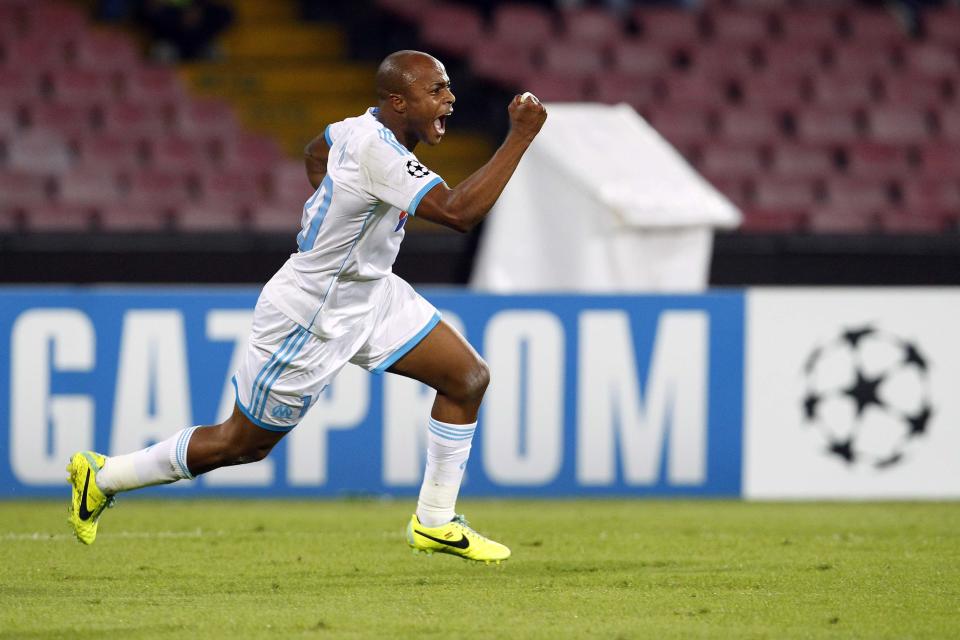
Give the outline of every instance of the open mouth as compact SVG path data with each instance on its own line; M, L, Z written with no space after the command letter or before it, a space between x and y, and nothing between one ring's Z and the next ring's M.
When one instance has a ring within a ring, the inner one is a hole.
M445 135L445 130L446 120L449 114L438 117L434 121L434 128L438 135Z

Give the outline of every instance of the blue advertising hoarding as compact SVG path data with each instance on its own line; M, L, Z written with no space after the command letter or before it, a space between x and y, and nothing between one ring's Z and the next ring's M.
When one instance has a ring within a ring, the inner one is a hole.
M744 296L740 291L683 296L496 296L439 289L423 291L450 323L459 328L489 363L493 379L483 405L462 495L531 496L617 495L700 496L739 496L741 490L744 336ZM0 288L0 497L64 495L65 463L72 451L91 448L111 455L142 448L192 424L213 424L231 411L234 395L230 379L244 350L257 288ZM413 495L419 488L432 392L416 382L392 375L374 376L348 365L323 393L304 420L262 463L215 471L194 481L145 490L145 494L268 496Z

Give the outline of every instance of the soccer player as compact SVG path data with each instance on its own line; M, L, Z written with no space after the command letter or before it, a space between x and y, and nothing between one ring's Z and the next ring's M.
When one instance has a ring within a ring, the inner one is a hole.
M406 529L408 543L415 551L452 553L476 561L498 562L509 557L510 549L475 532L454 509L489 374L486 364L459 333L442 319L436 309L391 271L410 215L465 232L486 217L547 117L544 107L530 94L514 97L508 107L510 132L488 162L452 190L412 154L419 141L434 146L442 141L455 100L444 65L430 55L414 51L397 51L383 60L375 76L378 105L362 115L331 124L304 149L308 178L316 191L303 207L297 250L264 287L256 305L247 352L234 378L236 405L232 415L220 425L187 427L162 442L130 454L109 457L90 451L74 453L67 468L73 491L69 519L80 542L91 544L96 537L99 518L118 492L195 477L217 468L262 460L308 411L312 402L348 361L375 373L389 372L419 380L437 391L429 420L426 470L417 505Z

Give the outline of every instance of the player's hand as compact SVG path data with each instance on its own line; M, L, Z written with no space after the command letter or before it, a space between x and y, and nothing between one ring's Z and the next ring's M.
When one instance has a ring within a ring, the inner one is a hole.
M541 129L547 117L547 110L533 94L515 95L508 107L511 129L511 134L519 135L528 140L532 140ZM522 99L526 95L526 100Z

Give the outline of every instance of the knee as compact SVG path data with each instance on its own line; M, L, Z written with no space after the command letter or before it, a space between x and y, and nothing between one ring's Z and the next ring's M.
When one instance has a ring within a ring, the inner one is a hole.
M478 357L470 366L465 368L455 376L452 384L454 388L449 395L461 401L479 404L483 397L490 381L490 373L488 365Z
M227 449L227 455L228 459L227 464L232 465L246 464L260 461L266 458L272 449L272 445L265 445L252 443L234 442L229 445Z

